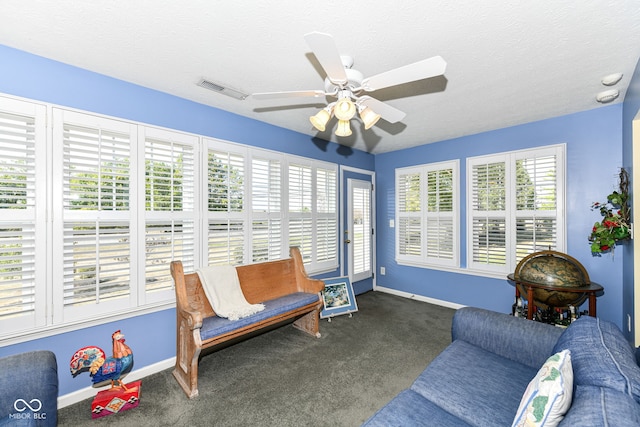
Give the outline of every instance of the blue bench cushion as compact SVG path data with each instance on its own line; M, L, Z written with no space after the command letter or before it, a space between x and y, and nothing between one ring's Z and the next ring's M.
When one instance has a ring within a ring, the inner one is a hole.
M406 426L417 427L422 426L427 427L431 426L446 427L470 427L468 424L445 411L412 390L404 390L398 394L395 398L363 424L363 427L375 427Z
M253 315L233 321L226 318L215 316L204 318L200 334L202 340L206 340L222 334L230 332L290 311L319 301L319 295L317 294L298 292L275 299L264 302L265 308L264 310Z
M434 359L410 388L441 408L469 424L479 426L492 426L511 425L523 395L529 383L535 376L538 370L495 354L461 340L456 340Z
M636 363L634 351L617 326L612 323L594 317L584 316L573 323L563 332L555 346L554 353L568 348L571 352L574 375L574 384L579 385L590 385L598 387L608 387L631 396L640 404L640 368Z

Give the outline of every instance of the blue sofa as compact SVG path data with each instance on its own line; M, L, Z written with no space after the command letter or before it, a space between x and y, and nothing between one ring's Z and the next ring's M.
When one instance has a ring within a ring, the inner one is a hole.
M571 355L569 367L573 374L572 398L571 405L559 425L584 427L593 426L640 426L640 371L633 348L614 324L584 315L565 329L508 315L475 308L465 307L457 311L453 319L451 344L435 358L409 388L403 391L365 422L364 426L511 426L517 414L521 400L529 384L549 357L567 348ZM570 381L566 387L571 390Z
M57 426L57 410L58 388L57 361L53 352L44 351L34 351L0 358L0 426Z

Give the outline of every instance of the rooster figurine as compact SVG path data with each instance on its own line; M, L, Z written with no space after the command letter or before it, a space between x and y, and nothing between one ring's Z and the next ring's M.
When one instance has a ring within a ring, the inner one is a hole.
M98 384L104 381L111 380L111 388L122 388L128 390L120 378L125 373L132 367L133 361L133 356L132 351L125 343L124 335L118 330L112 334L113 350L113 356L107 358L104 351L100 348L95 346L90 346L82 348L76 351L70 362L70 370L73 377L89 369L93 384Z

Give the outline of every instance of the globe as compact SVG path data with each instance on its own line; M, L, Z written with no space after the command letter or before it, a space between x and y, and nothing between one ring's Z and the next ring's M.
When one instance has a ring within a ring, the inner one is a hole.
M545 285L554 289L533 288L534 305L542 308L557 307L579 306L589 297L587 293L563 291L563 288L579 288L589 286L590 280L587 272L580 262L568 255L560 252L548 250L534 253L522 259L517 266L513 276L521 295L527 296L527 289L522 283Z

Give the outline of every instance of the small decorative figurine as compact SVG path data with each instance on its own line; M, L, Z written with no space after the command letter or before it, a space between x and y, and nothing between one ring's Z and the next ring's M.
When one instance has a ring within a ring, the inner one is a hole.
M92 418L96 418L136 407L139 403L140 381L125 385L120 378L133 367L133 352L125 343L124 335L118 330L112 334L113 351L111 357L106 357L105 353L100 347L94 346L84 347L76 351L70 362L70 370L73 377L89 370L94 386L107 381L111 381L111 388L98 393L92 404Z

